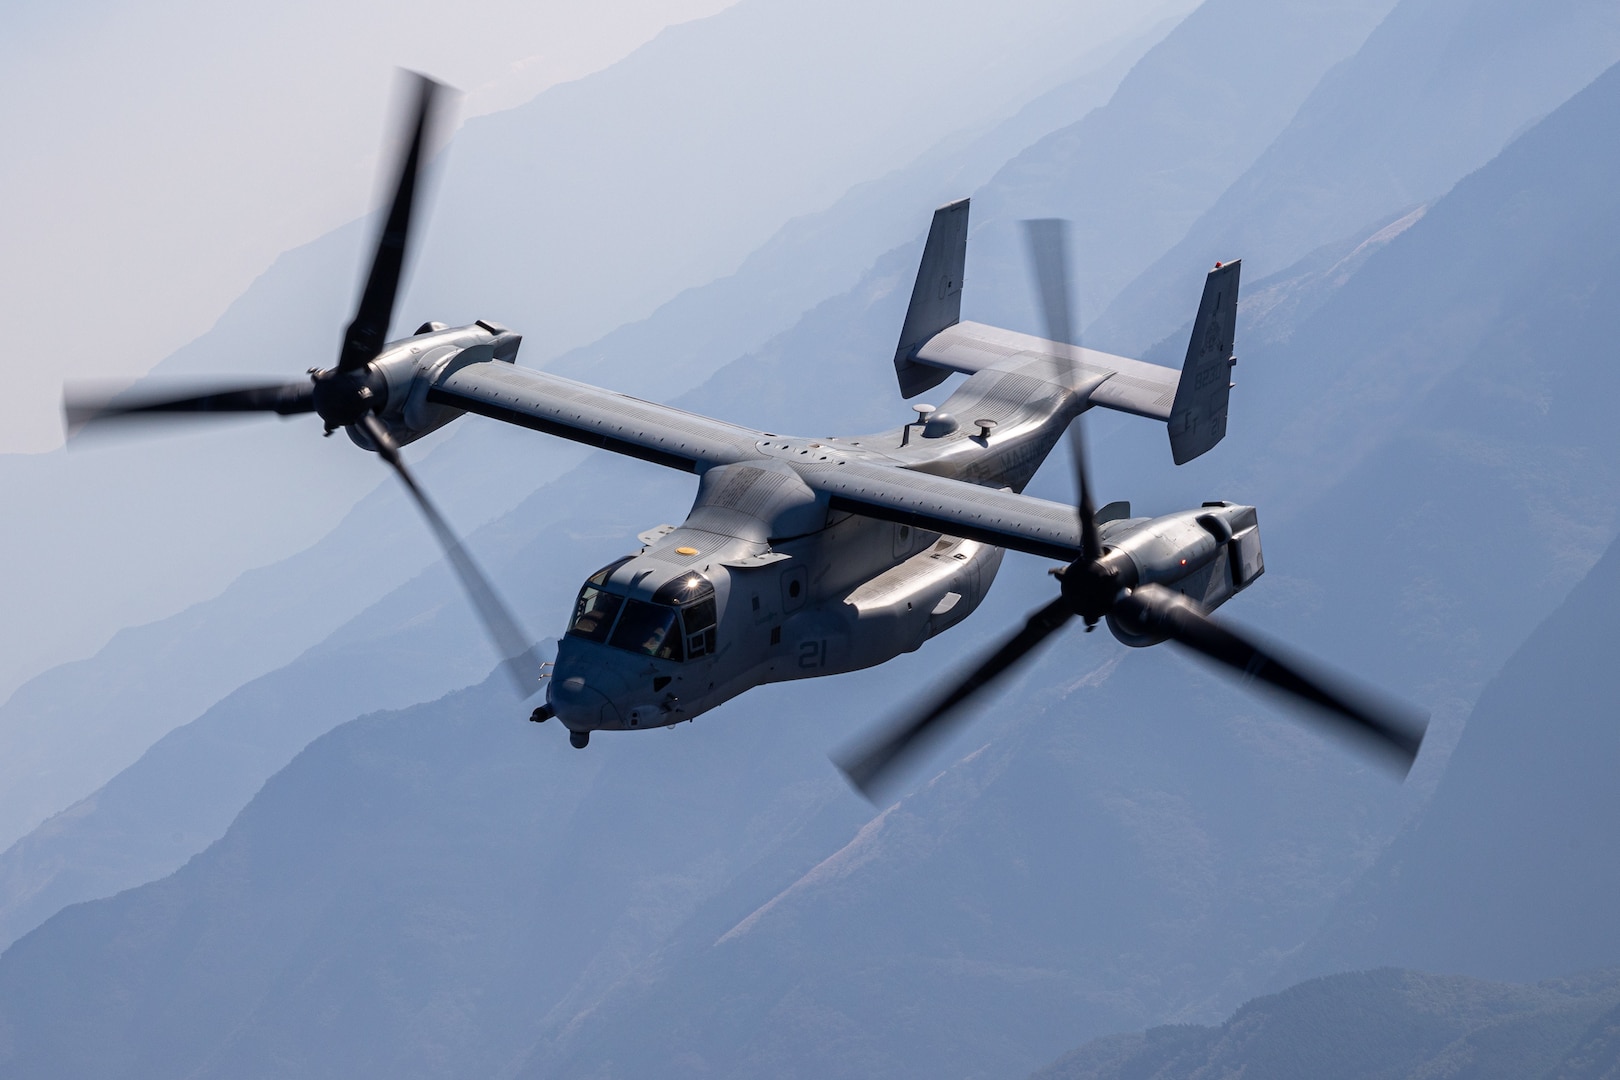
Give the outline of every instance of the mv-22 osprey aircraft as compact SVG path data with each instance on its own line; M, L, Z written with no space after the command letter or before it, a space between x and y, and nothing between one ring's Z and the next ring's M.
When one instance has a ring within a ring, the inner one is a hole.
M984 599L1008 549L1058 561L1055 597L985 659L919 710L839 761L854 784L869 796L894 780L899 764L977 695L1075 617L1090 631L1099 621L1131 647L1173 640L1245 676L1289 693L1408 768L1422 742L1424 715L1306 666L1209 617L1210 611L1255 582L1264 569L1255 507L1220 501L1152 518L1133 517L1126 503L1093 508L1079 427L1081 413L1099 406L1165 422L1177 465L1205 453L1225 436L1240 266L1234 261L1209 272L1181 371L1070 345L1067 276L1061 222L1025 223L1048 330L1045 339L959 319L969 207L966 199L936 210L894 359L902 396L913 398L959 372L967 376L937 409L917 404L915 422L871 435L809 438L754 430L515 365L520 335L489 320L454 328L430 322L408 337L386 342L437 84L422 78L412 135L359 306L335 365L301 380L159 396L69 399L68 426L139 415L234 412L314 413L395 468L426 515L525 697L546 686L532 719L558 718L581 749L594 731L662 727L686 721L760 684L840 673L881 664L962 622ZM697 499L684 523L643 533L640 550L599 569L584 582L548 678L534 648L402 461L399 448L471 412L698 475ZM1020 494L1067 431L1079 486L1075 507Z

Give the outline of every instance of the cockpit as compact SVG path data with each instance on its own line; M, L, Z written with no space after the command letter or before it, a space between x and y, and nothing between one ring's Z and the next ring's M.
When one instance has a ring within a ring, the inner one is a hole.
M629 561L628 557L610 564L588 578L579 595L568 635L659 659L683 662L712 654L716 646L717 609L713 584L696 571L683 573L660 586L648 601L626 595L610 582L614 572Z

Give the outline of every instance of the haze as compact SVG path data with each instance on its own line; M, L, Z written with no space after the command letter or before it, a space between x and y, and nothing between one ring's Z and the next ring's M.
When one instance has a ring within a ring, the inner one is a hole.
M0 128L8 152L0 160L0 316L7 325L47 328L52 344L25 362L8 363L12 382L0 411L0 452L39 452L62 442L57 406L63 378L138 375L207 328L275 257L359 215L372 204L396 67L422 70L465 91L460 115L472 117L517 105L549 86L600 70L669 25L723 10L733 0L621 0L584 4L556 0L329 4L297 0L249 11L189 0L47 4L23 1L0 9L0 90L7 102Z

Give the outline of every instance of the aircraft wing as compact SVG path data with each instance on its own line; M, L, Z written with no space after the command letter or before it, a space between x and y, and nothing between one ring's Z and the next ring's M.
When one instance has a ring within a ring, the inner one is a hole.
M447 374L428 392L427 401L460 409L689 472L757 456L756 443L765 437L763 433L501 361L473 363Z
M1089 397L1093 404L1161 421L1169 420L1181 374L1178 370L965 320L940 331L921 346L914 358L917 362L970 374L1016 357L1040 356L1074 364L1086 378L1113 373Z
M832 508L1051 558L1069 563L1080 556L1079 515L1074 507L908 469L858 461L794 464L795 470L810 488L828 495Z
M445 375L428 393L428 402L460 409L686 471L757 458L766 434L501 361L473 363ZM849 459L792 465L809 487L827 495L833 508L1069 562L1080 555L1078 516L1074 507L890 465Z

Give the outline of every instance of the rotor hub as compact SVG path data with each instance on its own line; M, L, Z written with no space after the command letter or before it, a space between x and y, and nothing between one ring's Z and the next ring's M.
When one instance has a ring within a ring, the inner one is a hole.
M324 422L327 432L358 423L367 412L380 411L387 405L387 382L373 366L368 366L348 371L334 369L318 370L311 373L315 409Z
M1089 627L1109 613L1121 593L1129 584L1116 566L1106 559L1077 560L1058 573L1062 594L1073 613L1083 618Z

